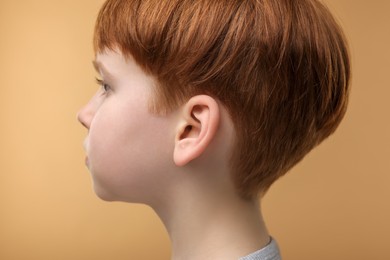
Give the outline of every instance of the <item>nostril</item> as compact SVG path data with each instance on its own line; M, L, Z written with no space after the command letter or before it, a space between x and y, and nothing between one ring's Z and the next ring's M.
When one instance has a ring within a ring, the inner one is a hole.
M86 128L88 128L88 126L85 120L85 116L84 118L82 111L79 111L77 114L77 120Z
M86 128L88 128L88 126L86 125L87 124L82 121L80 121L82 125Z

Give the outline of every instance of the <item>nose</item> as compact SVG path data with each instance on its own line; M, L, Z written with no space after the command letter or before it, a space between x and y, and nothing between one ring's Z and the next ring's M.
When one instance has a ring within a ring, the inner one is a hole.
M91 103L92 103L92 99L91 101L81 108L77 114L77 118L80 123L86 128L89 129L90 127L91 122L94 116L95 112Z
M101 105L103 100L104 99L100 98L99 91L97 91L85 106L81 108L79 112L77 114L77 118L80 123L86 128L89 129L92 121L97 111Z
M85 128L89 129L89 127L91 123L93 115L92 114L90 110L89 108L88 110L88 104L81 108L80 110L77 114L77 119Z

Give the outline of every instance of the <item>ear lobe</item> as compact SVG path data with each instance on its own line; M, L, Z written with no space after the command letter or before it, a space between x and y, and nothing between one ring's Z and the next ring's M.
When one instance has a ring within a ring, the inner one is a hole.
M175 139L174 157L174 161L177 166L184 166L201 155L206 149L214 138L218 128L220 117L219 105L212 97L205 95L199 95L191 98L184 106L181 121L182 125L180 126Z

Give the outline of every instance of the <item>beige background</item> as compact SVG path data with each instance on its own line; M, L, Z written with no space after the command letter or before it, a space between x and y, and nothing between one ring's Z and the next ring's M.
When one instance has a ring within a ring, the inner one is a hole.
M17 259L43 260L50 259L169 259L170 253L168 238L162 225L152 210L145 206L103 202L96 198L92 190L89 175L84 166L84 154L82 144L86 131L76 122L76 112L96 89L91 61L93 57L91 42L94 19L103 0L21 0L0 0L0 259L10 260ZM276 183L265 198L263 207L270 232L279 240L284 260L329 259L390 259L390 138L390 18L390 2L386 0L328 0L329 5L344 26L349 40L353 57L353 89L348 113L337 133L316 149L288 175Z

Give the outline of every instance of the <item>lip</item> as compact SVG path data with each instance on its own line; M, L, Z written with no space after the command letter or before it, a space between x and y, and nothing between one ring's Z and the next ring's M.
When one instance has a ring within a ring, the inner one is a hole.
M87 140L86 138L83 142L83 147L86 152L87 143Z
M88 156L86 156L85 161L85 165L88 166L89 166L89 160Z

